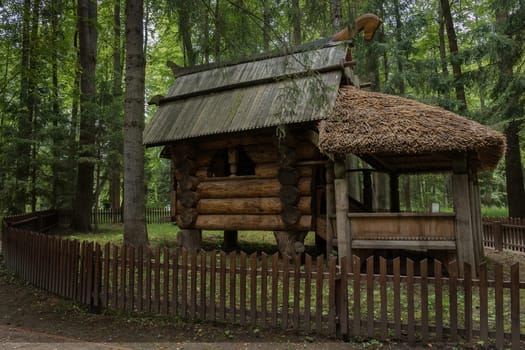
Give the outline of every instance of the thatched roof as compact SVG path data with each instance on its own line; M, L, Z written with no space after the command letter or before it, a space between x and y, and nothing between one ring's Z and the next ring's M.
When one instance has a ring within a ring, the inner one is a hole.
M478 123L438 107L431 106L412 100L391 95L363 91L350 86L340 88L333 112L327 119L320 122L319 129L319 147L325 153L346 154L351 153L365 157L372 157L387 168L389 160L392 167L396 166L392 160L395 155L416 156L412 161L422 161L422 156L430 154L440 154L443 159L458 153L468 153L474 156L483 170L495 167L505 151L505 139L502 134ZM405 168L405 172L411 169Z

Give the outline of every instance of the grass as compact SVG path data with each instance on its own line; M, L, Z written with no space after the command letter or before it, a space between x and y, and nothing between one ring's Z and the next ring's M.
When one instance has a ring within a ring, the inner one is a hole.
M481 208L482 214L482 216L491 217L507 217L508 215L508 208L506 207L497 207L491 206L493 207L483 207Z
M268 254L272 254L278 251L275 239L272 232L268 231L239 231L238 236L238 249L248 253L264 251ZM65 237L85 241L94 241L103 244L109 242L120 246L123 242L123 224L100 224L96 233L68 233ZM178 226L170 223L147 224L148 236L151 247L172 248L176 247L177 243L177 233L179 230ZM204 250L223 250L223 231L218 231L204 230L202 246ZM315 236L312 231L307 236L304 242L308 253L313 254L315 243Z

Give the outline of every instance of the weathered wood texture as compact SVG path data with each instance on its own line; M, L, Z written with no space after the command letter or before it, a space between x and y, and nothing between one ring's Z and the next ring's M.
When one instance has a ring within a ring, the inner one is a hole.
M311 257L306 254L303 268L299 258L281 260L278 253L271 256L252 254L176 251L126 246L122 247L67 240L13 227L4 221L2 239L4 262L8 269L34 285L92 308L98 307L170 315L193 321L227 322L245 327L294 329L331 336L350 334L362 337L374 336L382 340L393 338L410 343L466 340L479 336L484 341L495 342L498 348L520 349L525 338L520 310L520 296L525 290L525 283L519 279L519 268L517 264L510 268L510 279L499 264L489 271L486 264L480 265L480 280L472 278L472 266L464 264L464 277L458 277L456 262L448 266L449 277L442 277L440 263L435 261L433 276L427 261L416 262L398 259L391 262L381 258L377 267L373 258L366 259L366 270L360 270L361 262L358 257L351 257L355 273L346 273L345 268L337 269L335 256L326 261L320 256L314 265ZM481 315L480 324L474 322L477 312ZM479 303L472 297L478 293L480 297ZM504 317L504 310L510 310L509 317ZM390 326L392 334L386 332Z

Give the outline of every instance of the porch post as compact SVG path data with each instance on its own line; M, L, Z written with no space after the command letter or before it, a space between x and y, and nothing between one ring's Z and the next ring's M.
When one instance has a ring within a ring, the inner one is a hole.
M394 173L390 173L389 175L390 189L390 207L391 207L390 211L393 212L400 212L399 186L399 178L398 174Z
M348 216L349 207L348 190L348 183L346 179L346 170L344 162L336 162L334 167L335 177L334 183L335 189L336 221L338 245L339 264L341 265L343 257L347 256L346 263L347 271L352 271L352 249L351 247L352 241L351 237L350 224Z
M456 231L456 245L458 265L460 275L463 275L463 263L469 263L477 272L482 254L480 250L481 237L480 232L481 224L477 223L481 216L479 212L479 195L477 192L477 187L469 173L467 158L464 157L454 162L452 179L454 208L456 213L455 225Z

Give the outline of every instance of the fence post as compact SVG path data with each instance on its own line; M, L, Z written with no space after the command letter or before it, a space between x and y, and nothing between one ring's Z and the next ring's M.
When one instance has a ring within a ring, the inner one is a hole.
M497 251L502 251L503 249L503 236L502 225L500 221L496 221L492 223L492 229L494 237L494 242L496 252Z

